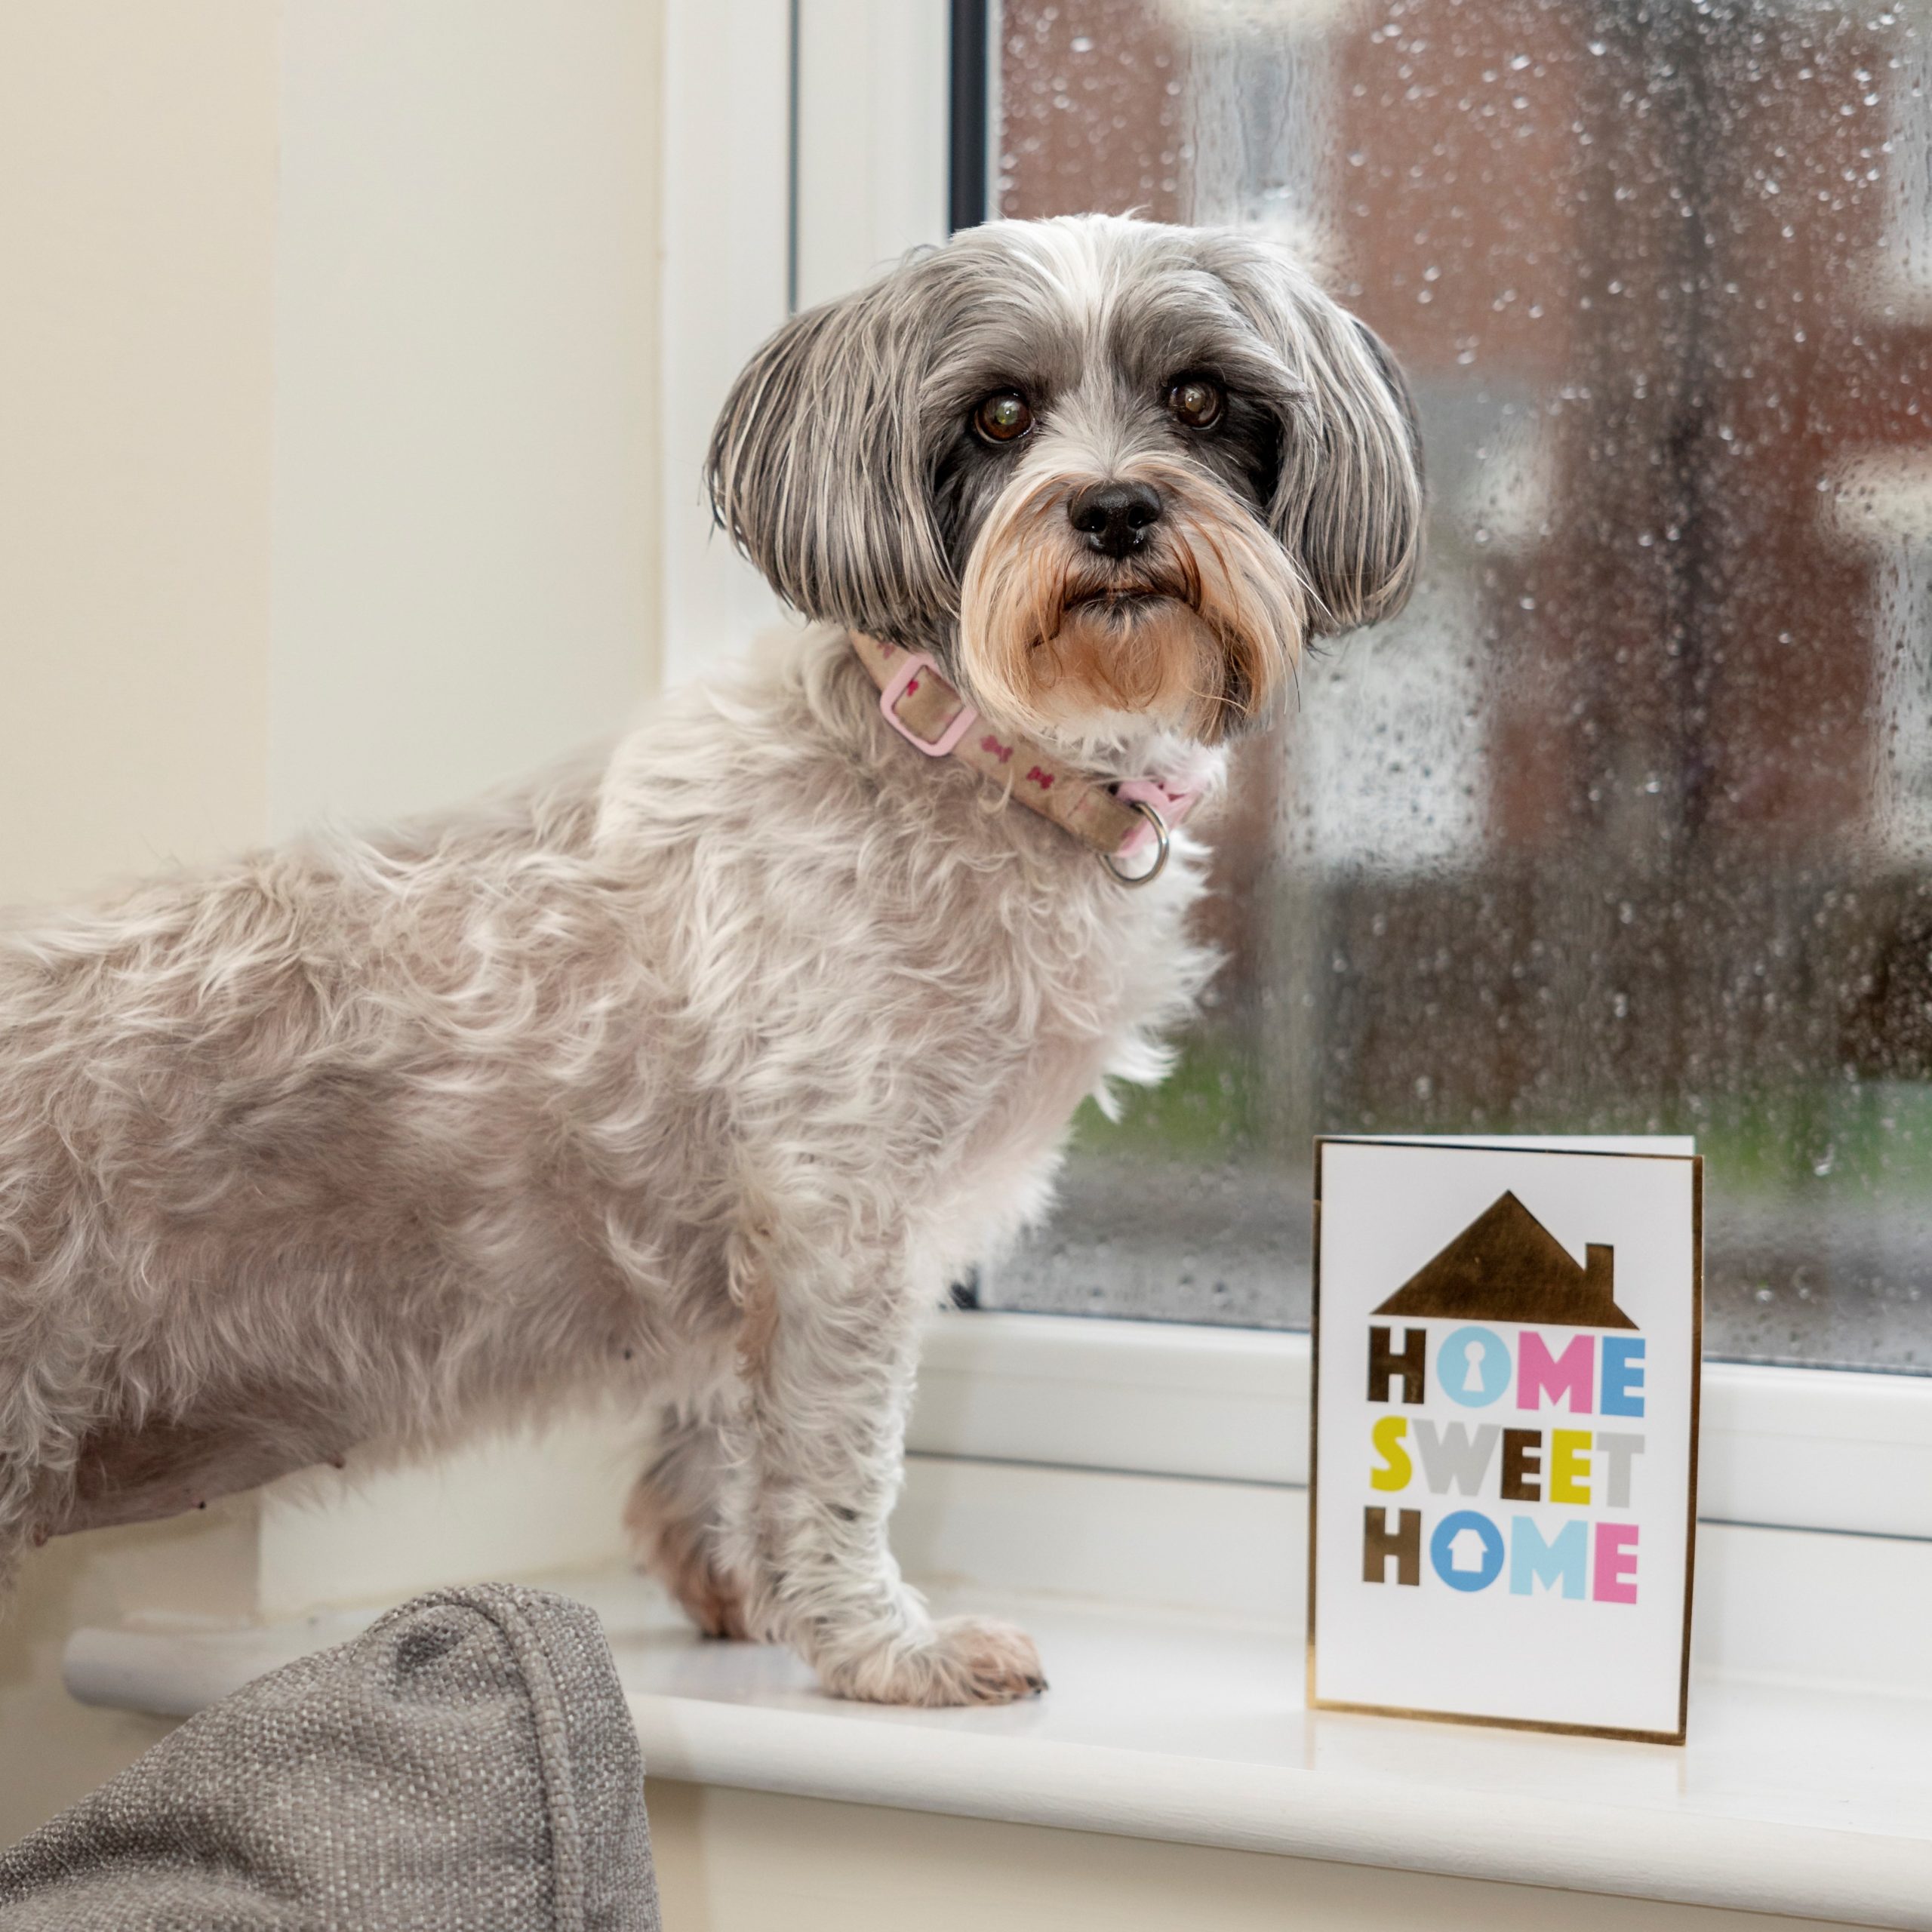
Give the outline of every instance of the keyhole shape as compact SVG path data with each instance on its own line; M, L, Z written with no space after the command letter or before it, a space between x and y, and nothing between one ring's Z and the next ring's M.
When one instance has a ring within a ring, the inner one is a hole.
M1474 1339L1464 1344L1463 1350L1466 1364L1463 1392L1481 1394L1484 1392L1484 1366L1485 1360L1485 1352L1483 1344Z

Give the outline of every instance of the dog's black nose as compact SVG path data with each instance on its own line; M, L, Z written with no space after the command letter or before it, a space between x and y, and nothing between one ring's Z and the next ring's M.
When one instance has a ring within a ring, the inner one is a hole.
M1092 550L1118 559L1144 546L1148 528L1159 520L1163 512L1163 501L1157 491L1146 483L1109 482L1087 487L1075 494L1068 504L1069 518Z

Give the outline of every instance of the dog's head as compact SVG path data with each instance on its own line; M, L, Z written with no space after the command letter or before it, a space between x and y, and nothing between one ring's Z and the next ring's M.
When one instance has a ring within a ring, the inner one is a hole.
M759 351L734 388L713 435L709 479L718 519L783 596L801 612L933 652L951 678L988 715L1066 745L1116 743L1164 728L1211 743L1266 715L1306 639L1389 616L1407 599L1419 561L1423 493L1414 420L1403 381L1383 346L1278 248L1244 234L1084 217L987 225L911 259L875 285L795 318Z

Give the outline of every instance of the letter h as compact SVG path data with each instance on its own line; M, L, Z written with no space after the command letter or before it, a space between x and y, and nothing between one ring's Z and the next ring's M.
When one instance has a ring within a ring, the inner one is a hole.
M1421 1511L1406 1509L1399 1512L1397 1529L1392 1534L1389 1527L1389 1511L1374 1505L1364 1508L1363 1580L1365 1583L1386 1583L1387 1561L1392 1555L1396 1560L1398 1584L1416 1586L1420 1585L1421 1549Z
M1372 1402L1387 1402L1390 1382L1399 1374L1404 1387L1401 1399L1404 1404L1418 1405L1425 1401L1426 1331L1405 1328L1404 1346L1399 1352L1391 1349L1389 1327L1373 1325L1371 1329L1367 1379L1367 1400Z

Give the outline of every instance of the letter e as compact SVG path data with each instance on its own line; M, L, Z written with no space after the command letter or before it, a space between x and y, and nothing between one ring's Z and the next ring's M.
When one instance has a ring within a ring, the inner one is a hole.
M1594 1598L1598 1601L1635 1604L1638 1600L1636 1577L1638 1554L1638 1525L1600 1521L1595 1525Z
M1580 1430L1552 1431L1548 1495L1550 1502L1588 1508L1591 1501L1590 1432Z
M1503 1432L1500 1495L1502 1500L1536 1502L1542 1500L1540 1483L1542 1435L1539 1430L1509 1429Z
M1601 1355L1601 1384L1600 1413L1606 1416L1641 1418L1645 1414L1644 1390L1645 1342L1641 1337L1614 1336L1604 1337Z

